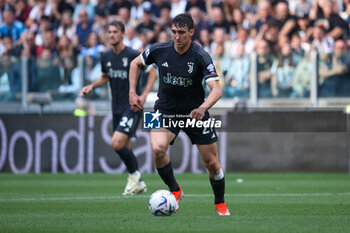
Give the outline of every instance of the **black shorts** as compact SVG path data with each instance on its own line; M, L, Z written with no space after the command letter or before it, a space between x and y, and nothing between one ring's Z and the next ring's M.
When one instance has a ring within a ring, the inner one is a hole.
M123 133L129 136L129 138L134 137L136 137L136 132L141 116L141 112L135 112L129 109L125 113L121 114L113 114L113 130L116 131Z
M175 127L168 124L165 125L167 126L163 125L163 128L165 128L170 131L176 135L174 139L170 144L172 145L174 142L180 131L181 130L183 130L190 139L192 144L202 145L206 145L211 144L218 141L218 138L216 132L215 127ZM162 118L164 119L166 114L167 118L171 118L173 120L181 120L185 121L192 118L188 117L183 117L182 113L181 115L182 116L178 117L179 114L171 113L159 109L159 112L163 113L162 114ZM206 121L206 120L210 119L210 115L208 111L206 111L202 121Z

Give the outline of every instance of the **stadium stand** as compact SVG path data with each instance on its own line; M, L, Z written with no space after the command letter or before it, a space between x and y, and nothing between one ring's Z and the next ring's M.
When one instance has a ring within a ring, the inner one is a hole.
M220 73L224 97L217 106L231 107L238 100L249 106L299 106L303 107L332 106L344 107L350 100L350 71L349 48L350 3L346 1L319 0L315 1L307 0L284 1L280 0L207 0L185 1L179 0L165 1L153 0L149 1L73 0L50 1L44 0L14 1L10 0L0 3L0 106L0 113L13 110L31 111L30 104L26 102L26 93L50 90L53 98L51 105L63 111L71 112L75 107L75 100L81 87L95 78L99 76L99 53L110 49L106 40L106 27L111 20L118 19L127 24L125 41L140 51L146 50L151 43L169 39L171 35L168 27L174 14L186 11L191 13L195 21L196 31L192 41L203 46L212 56ZM104 102L109 96L108 90L102 88L89 97L103 111L109 111ZM45 51L50 54L50 62L44 61L40 58ZM152 106L153 97L149 99L148 106ZM10 103L14 104L12 108L5 108Z

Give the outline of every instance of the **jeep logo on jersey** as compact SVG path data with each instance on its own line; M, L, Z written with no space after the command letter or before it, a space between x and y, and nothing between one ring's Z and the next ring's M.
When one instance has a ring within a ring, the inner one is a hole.
M169 84L182 86L186 87L192 85L192 79L188 78L179 77L173 76L169 73L167 73L167 77L163 77L163 80L164 82Z
M125 70L115 70L111 68L110 67L108 74L108 75L110 78L114 78L127 79L128 77L127 71Z
M193 68L194 64L193 62L189 62L187 63L188 67L188 72L191 73L193 72Z

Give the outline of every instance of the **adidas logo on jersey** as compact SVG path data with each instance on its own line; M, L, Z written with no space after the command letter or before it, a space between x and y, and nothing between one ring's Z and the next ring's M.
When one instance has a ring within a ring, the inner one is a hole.
M167 62L164 62L162 65L162 66L167 67L169 67Z
M105 65L109 67L111 66L111 62L110 61Z

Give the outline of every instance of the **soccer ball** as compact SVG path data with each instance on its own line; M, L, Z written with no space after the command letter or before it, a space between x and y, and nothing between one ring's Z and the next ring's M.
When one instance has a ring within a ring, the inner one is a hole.
M158 216L169 216L174 213L177 207L177 203L176 199L173 194L169 191L165 190L158 190L151 195L148 203L149 209L153 215Z

